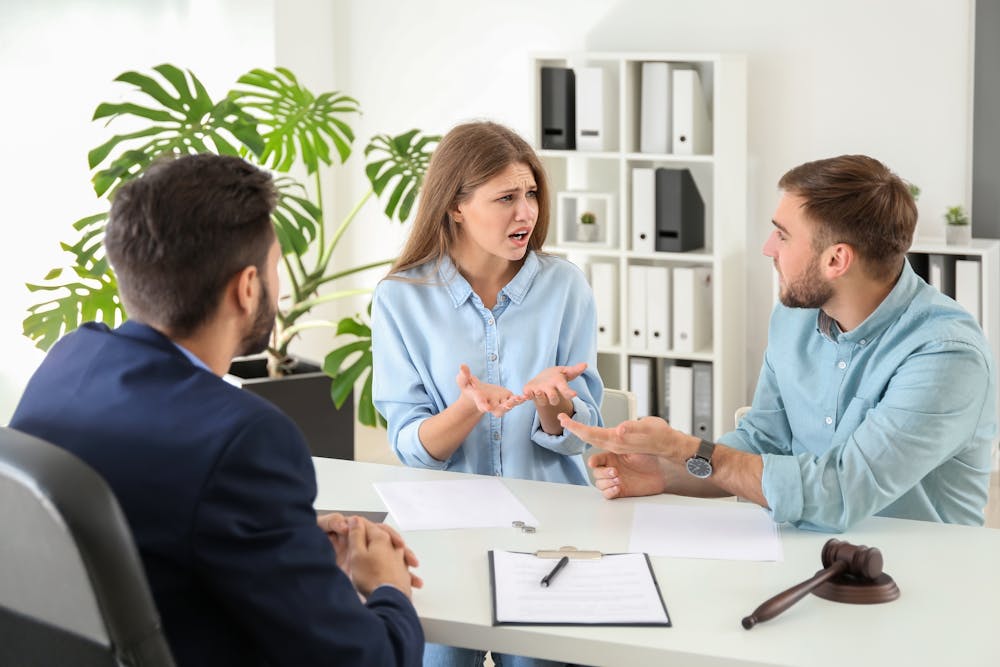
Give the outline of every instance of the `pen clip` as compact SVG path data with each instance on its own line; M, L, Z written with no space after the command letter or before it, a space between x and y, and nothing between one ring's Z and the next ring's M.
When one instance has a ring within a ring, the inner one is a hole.
M551 558L558 559L565 556L571 559L598 559L603 557L603 552L596 550L580 550L573 546L563 546L558 549L542 550L536 551L534 555L540 558Z

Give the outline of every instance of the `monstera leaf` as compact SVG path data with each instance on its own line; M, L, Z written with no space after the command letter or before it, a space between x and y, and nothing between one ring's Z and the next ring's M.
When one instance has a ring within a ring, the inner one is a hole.
M254 116L267 129L263 131L264 147L259 159L277 171L287 172L300 156L309 174L316 173L321 162L326 165L332 165L329 140L343 163L349 157L354 139L353 131L339 116L360 113L357 100L338 92L324 93L317 96L301 86L292 72L280 67L273 72L255 69L239 78L237 82L249 87L231 91L228 97Z
M384 191L392 184L392 189L384 210L386 215L391 219L395 217L401 222L407 220L421 186L434 147L440 140L440 135L421 136L419 130L414 129L395 137L387 135L375 135L365 150L365 156L370 159L366 167L366 174L376 195L382 196Z
M44 278L44 284L27 284L29 291L45 294L46 299L28 308L29 314L23 322L23 333L41 349L47 350L64 334L75 329L83 322L92 320L101 321L113 326L125 320L125 312L118 295L117 282L103 253L102 240L107 213L85 217L74 224L74 228L83 233L74 245L62 244L63 249L75 257L71 269L77 279L68 281L60 281L65 270L61 268L52 269Z
M364 382L358 404L358 421L367 426L386 425L386 421L374 408L372 397L372 367L371 328L358 317L341 319L337 327L337 335L348 335L357 339L332 350L326 357L323 364L323 371L332 378L331 389L331 397L338 409L352 393L357 381L364 375ZM371 304L367 308L370 315Z
M93 115L94 120L131 116L153 123L144 129L114 137L89 152L89 168L96 169L117 147L127 146L107 167L96 172L93 177L94 189L101 196L142 172L158 156L169 153L182 154L213 152L228 155L238 155L242 152L233 142L258 156L264 149L264 141L256 129L257 121L233 101L227 98L217 103L213 102L199 79L192 73L185 73L174 65L164 64L153 68L166 83L166 87L154 77L131 71L119 75L115 80L134 85L138 91L150 99L149 107L134 103L101 103Z

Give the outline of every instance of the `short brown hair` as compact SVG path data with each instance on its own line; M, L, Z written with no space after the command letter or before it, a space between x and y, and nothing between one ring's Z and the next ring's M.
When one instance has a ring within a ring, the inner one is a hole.
M264 275L264 264L275 235L270 216L278 197L271 175L236 157L205 154L159 159L140 176L123 185L114 196L104 241L107 256L117 275L119 291L129 317L166 328L172 335L187 336L207 321L217 307L225 284L238 272L252 264Z
M902 179L876 159L862 155L844 155L806 163L792 169L782 176L778 185L783 191L804 198L803 209L809 218L818 224L813 246L819 251L833 243L846 243L852 246L863 260L868 271L875 279L890 279L898 273L903 259L912 242L917 216L917 209L909 189Z
M459 125L448 132L437 147L428 166L413 227L401 254L389 271L390 275L449 255L457 238L457 228L449 212L470 196L475 189L500 173L512 164L523 163L531 169L537 188L538 217L527 247L532 250L540 250L548 232L550 209L548 184L543 166L530 145L515 132L497 123L480 121Z

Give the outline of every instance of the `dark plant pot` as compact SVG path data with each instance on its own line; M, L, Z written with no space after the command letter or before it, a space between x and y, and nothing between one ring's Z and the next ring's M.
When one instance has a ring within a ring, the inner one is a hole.
M301 360L292 375L276 378L267 377L266 358L246 358L233 361L228 373L241 379L245 390L251 391L274 404L295 422L302 432L313 456L354 460L354 410L353 395L349 397L338 411L330 396L331 378L323 373L317 364Z

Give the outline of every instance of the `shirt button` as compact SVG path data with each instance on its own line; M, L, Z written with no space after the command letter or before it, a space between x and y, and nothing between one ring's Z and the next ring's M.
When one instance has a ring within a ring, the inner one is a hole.
M867 344L867 340L865 339L860 339L859 341L859 345L863 346Z
M487 323L489 326L493 326L494 324L494 320L495 319L492 318L488 319Z
M497 359L497 355L495 353L491 353L489 356L489 360L491 361L495 361Z
M493 432L493 440L495 441L499 441L500 439L500 434L497 432Z
M828 425L832 424L833 420L832 417L828 417L830 416L826 417L824 421Z
M838 368L842 370L846 368L847 365L845 361L840 361L837 366L838 366Z

